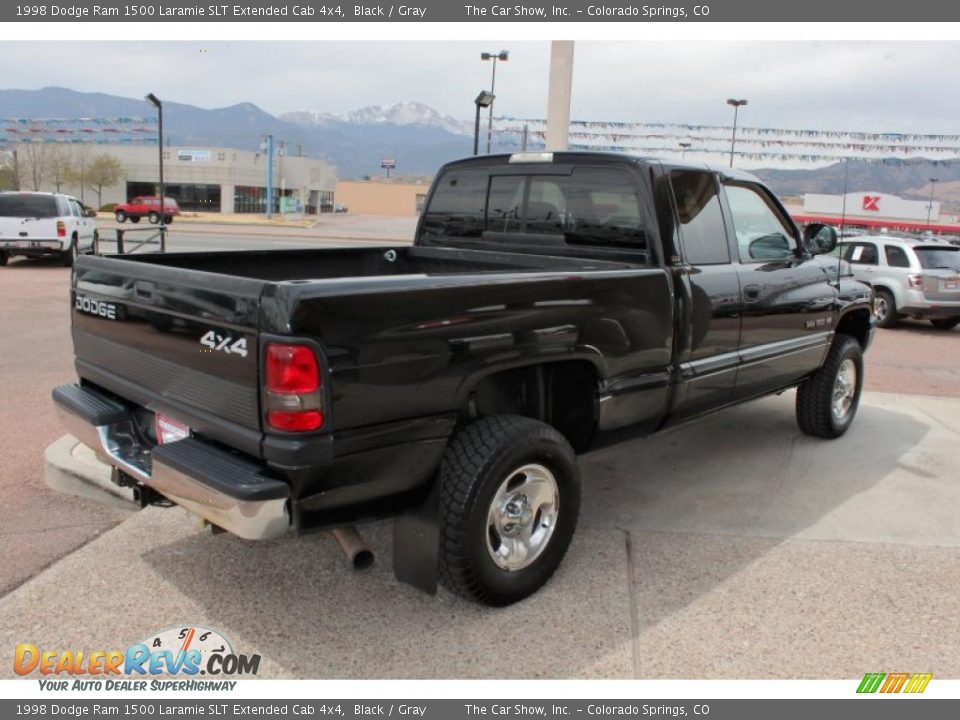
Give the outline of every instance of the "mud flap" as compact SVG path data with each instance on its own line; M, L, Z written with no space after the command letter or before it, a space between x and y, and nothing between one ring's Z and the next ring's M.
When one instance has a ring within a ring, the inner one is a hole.
M393 525L393 565L395 577L399 580L430 594L436 594L438 585L439 530L437 482L433 487L422 505L394 518Z

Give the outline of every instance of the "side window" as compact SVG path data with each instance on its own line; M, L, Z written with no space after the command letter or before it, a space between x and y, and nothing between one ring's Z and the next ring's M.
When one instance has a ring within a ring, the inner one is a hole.
M671 173L671 183L677 206L682 248L686 261L693 265L721 264L731 262L716 181L712 173L697 171L678 170Z
M80 218L84 217L84 213L79 205L76 201L71 200L69 202L73 216Z
M55 200L57 209L57 215L61 217L68 217L73 214L68 200L60 196L56 196Z
M878 255L877 246L872 243L852 243L844 259L852 264L873 265L878 265Z
M796 243L792 228L783 220L767 195L756 188L748 185L726 185L725 188L736 236L740 259L744 262L784 259L795 256Z
M884 248L887 264L892 267L910 268L910 261L905 251L900 247L889 245L885 245Z
M481 237L484 227L488 180L487 171L452 170L444 174L438 181L424 216L421 233L425 237L440 238L444 237L475 238Z

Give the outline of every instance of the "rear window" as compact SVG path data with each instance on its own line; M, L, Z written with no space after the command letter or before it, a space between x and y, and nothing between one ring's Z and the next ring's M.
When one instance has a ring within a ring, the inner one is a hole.
M914 247L914 250L920 262L922 268L927 269L947 269L960 271L960 248L954 247L931 247Z
M0 217L50 218L59 217L58 206L54 196L19 194L0 195Z
M646 249L646 240L643 216L634 180L630 173L621 169L579 167L569 175L497 175L495 171L450 171L441 177L425 212L422 233L424 237L479 238L486 232L500 235L555 236L568 244L619 246Z

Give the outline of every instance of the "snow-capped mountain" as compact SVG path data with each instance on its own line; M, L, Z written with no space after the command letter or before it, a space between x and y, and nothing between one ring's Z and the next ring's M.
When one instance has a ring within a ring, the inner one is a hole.
M334 113L304 110L285 113L280 116L281 119L302 125L326 128L335 127L342 124L361 125L380 125L417 126L438 128L456 135L472 135L472 126L470 122L443 115L434 109L424 104L416 102L402 102L388 107L374 105L342 113Z

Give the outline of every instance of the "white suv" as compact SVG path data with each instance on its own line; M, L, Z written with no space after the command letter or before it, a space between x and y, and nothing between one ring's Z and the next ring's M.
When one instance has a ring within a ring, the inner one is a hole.
M87 216L81 204L74 198L68 195L43 192L0 192L0 266L6 265L9 258L18 255L33 257L56 255L60 257L64 265L70 266L79 253L92 251L97 235L95 221Z
M934 327L948 331L960 323L960 247L933 239L908 239L879 235L869 235L843 240L834 252L848 262L856 279L873 286L876 296L875 304L878 326L891 327L904 317L930 320Z

